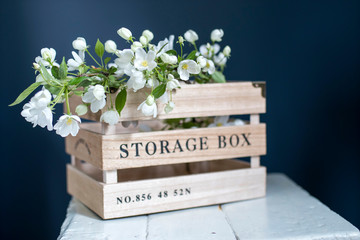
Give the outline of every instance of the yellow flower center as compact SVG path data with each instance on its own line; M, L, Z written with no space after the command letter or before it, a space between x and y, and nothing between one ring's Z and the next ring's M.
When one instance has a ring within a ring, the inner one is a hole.
M206 66L208 69L210 66L210 65L207 61Z
M222 126L224 125L221 123L218 123L215 125L219 127Z
M182 67L182 69L187 70L188 68L188 64L184 64Z
M70 118L68 118L66 122L67 125L71 125L72 123L72 119Z
M142 66L147 67L148 65L148 63L145 59L141 64Z

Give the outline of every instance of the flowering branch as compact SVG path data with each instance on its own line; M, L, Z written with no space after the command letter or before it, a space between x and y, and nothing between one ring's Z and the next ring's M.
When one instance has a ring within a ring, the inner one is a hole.
M175 107L172 97L173 90L181 87L180 81L191 84L200 83L225 82L224 69L227 60L230 56L231 49L227 46L220 53L220 47L216 42L221 42L224 34L221 29L212 30L211 37L212 44L208 43L197 48L196 42L199 38L195 31L189 29L183 36L179 36L177 42L180 46L180 56L174 48L174 35L166 38L155 45L151 43L154 37L153 33L148 30L143 31L142 35L137 42L129 29L121 28L116 33L132 45L127 49L119 50L115 42L109 39L104 44L98 39L95 45L95 52L100 61L91 54L85 39L80 36L72 42L72 46L78 52L72 51L72 57L66 61L64 57L60 65L55 61L56 51L51 48L41 48L41 56L36 57L33 65L36 73L40 73L36 77L36 81L20 94L11 106L18 104L31 94L37 87L42 86L42 90L37 93L25 104L21 113L24 118L35 126L47 127L49 131L55 129L56 133L64 137L70 134L74 136L78 133L80 120L79 116L86 114L89 110L94 113L103 110L100 120L109 124L115 124L119 121L121 112L125 105L127 98L127 91L131 89L135 92L146 87L151 89L151 93L137 108L146 116L157 117L157 102L165 103L164 111L169 114ZM52 123L53 115L52 111L56 104L65 102L67 111L57 122L53 127ZM70 111L70 96L75 95L81 96L83 103L77 106L75 110L77 115L73 115ZM97 68L85 62L85 53L87 53L97 66ZM185 41L189 42L194 50L184 54ZM108 96L110 101L110 107L104 110ZM113 103L111 95L113 92L118 92ZM104 58L105 52L112 55ZM113 56L117 57L110 63Z

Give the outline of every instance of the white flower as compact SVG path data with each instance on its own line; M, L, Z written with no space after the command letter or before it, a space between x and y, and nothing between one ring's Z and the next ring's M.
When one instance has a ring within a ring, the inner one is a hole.
M214 60L215 64L222 66L224 66L226 64L227 60L227 59L223 53L221 52L216 56L214 56Z
M147 53L146 53L144 49L140 48L138 48L135 53L135 57L134 64L135 68L136 68L141 71L146 70L152 71L157 65L155 61L154 61L156 56L155 52L151 50Z
M128 41L131 39L132 39L132 34L130 30L126 28L122 27L123 28L120 28L117 32L119 36Z
M207 127L214 127L225 126L229 126L228 120L229 122L229 116L216 116L214 120L214 123L212 123Z
M245 125L246 124L243 120L239 119L237 119L231 124L237 126Z
M117 70L119 74L123 75L124 73L130 76L132 72L133 66L131 63L133 56L134 58L134 53L133 51L129 49L126 49L122 51L116 51L116 55L120 58L115 59L115 63L117 66Z
M77 106L75 110L76 113L80 116L86 114L88 110L88 108L86 104L81 104Z
M87 47L86 42L86 40L84 38L80 37L77 38L77 39L72 42L72 45L74 49L81 51L85 51Z
M69 136L67 135L71 134L72 136L76 136L79 130L79 123L81 123L81 121L79 117L75 115L70 115L64 114L64 115L60 117L56 124L54 125L54 129L57 131L55 132L63 137Z
M167 52L168 51L173 49L173 47L174 35L170 35L169 38L170 39L166 38L164 40L159 42L155 48L155 51L157 56L161 56L162 54Z
M144 115L146 116L150 116L152 115L155 119L157 115L157 106L155 100L155 98L151 95L149 95L146 100L139 105L137 109L137 110L141 110Z
M223 52L224 56L229 57L230 57L231 49L229 46L226 46L223 50Z
M131 50L135 52L136 50L143 47L143 45L138 41L134 41L132 45L131 46Z
M33 68L36 70L40 70L40 65L37 63L33 63Z
M91 86L90 86L88 90L84 95L82 98L82 101L86 103L90 103L91 104L90 107L91 112L96 113L106 105L106 101L105 90L103 86L98 84L99 85Z
M196 41L199 39L197 34L196 32L192 30L187 30L189 31L185 32L184 36L186 40L187 41L193 44L195 44L195 40Z
M128 81L127 80L127 85L129 89L133 89L134 91L135 92L140 89L144 88L144 87L146 83L146 78L145 80L144 75L141 71L133 70L131 75Z
M199 49L201 54L202 55L207 58L210 58L216 54L220 51L220 46L217 44L211 45L208 43L205 45L201 45Z
M163 53L160 57L164 63L171 64L176 64L178 62L178 58L176 56L167 54L168 53Z
M118 112L114 110L109 110L105 112L101 115L100 120L101 121L105 121L103 122L107 123L111 125L114 125L118 123L120 116Z
M115 53L117 50L117 46L115 42L111 40L109 40L105 42L105 51L109 53Z
M56 53L55 49L51 48L42 48L41 51L41 56L36 57L35 60L36 64L38 64L38 66L41 62L45 67L51 67L51 63L52 64L55 66L60 66L56 63L55 62Z
M144 30L142 34L142 36L146 37L149 43L154 37L154 36L152 32L148 30Z
M207 59L206 62L206 64L204 68L203 67L203 72L208 72L209 75L210 73L210 75L214 73L215 71L215 66L213 61Z
M222 40L222 36L223 38L224 33L222 29L214 29L211 33L211 40L214 42L221 42Z
M173 110L175 106L174 102L170 101L165 107L164 110L166 114L167 114Z
M74 59L69 59L67 63L68 67L68 71L71 71L78 70L81 65L84 64L84 59L81 57L84 55L79 56L76 52L72 51L72 54Z
M198 65L202 68L206 66L207 62L207 59L205 57L201 56L200 55L197 59L197 61Z
M166 85L167 89L171 91L172 90L176 88L180 88L180 84L178 80L174 78L175 77L171 74L168 74L168 81Z
M35 96L31 98L30 102L24 105L23 110L21 114L26 120L26 121L30 122L34 124L33 127L37 126L38 125L43 128L46 126L49 131L53 130L52 121L53 117L52 112L48 105L51 101L51 93L47 90L44 87L42 90L35 94Z
M200 67L195 61L191 60L184 60L179 63L179 65L177 71L180 76L180 79L185 80L189 80L190 73L191 74L199 74L201 69L200 68Z
M148 78L146 85L146 87L151 88L156 88L159 84L159 80L158 80L154 77L149 79Z
M139 40L142 45L145 46L147 45L149 41L148 40L145 36L141 36Z

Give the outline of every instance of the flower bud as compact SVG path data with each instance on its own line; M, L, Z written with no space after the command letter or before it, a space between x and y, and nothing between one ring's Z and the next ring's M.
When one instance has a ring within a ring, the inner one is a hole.
M135 40L131 46L132 51L136 52L135 51L139 48L142 48L143 46L140 42L136 41Z
M99 84L95 85L95 86L93 90L93 94L94 96L97 100L101 100L104 96L105 94L105 90L103 86Z
M117 50L117 46L115 42L111 40L109 40L105 42L105 51L109 53L115 53Z
M165 107L164 110L166 114L167 114L173 110L175 106L174 102L170 101Z
M39 70L40 69L40 65L37 63L33 63L33 67L35 70Z
M77 38L77 39L72 42L72 45L74 49L81 51L83 51L87 48L86 41L84 38L80 37Z
M221 42L222 40L222 36L223 38L224 33L222 29L214 29L211 33L211 40L214 42Z
M206 58L202 57L204 56L199 56L197 59L197 61L198 65L202 68L206 66L207 62Z
M229 57L231 52L231 48L228 46L227 46L223 49L223 53L225 57Z
M75 110L76 113L80 116L86 114L88 110L88 108L86 104L81 104L77 106Z
M130 30L126 28L122 27L123 28L120 28L117 32L119 36L128 41L132 38L132 34Z
M152 32L148 30L144 30L142 34L142 36L146 37L149 43L154 37L154 36Z
M198 40L198 36L196 32L192 30L187 30L189 31L185 32L184 36L186 40L187 41L193 44L195 44L195 40L196 41Z
M179 44L181 44L181 46L184 42L184 38L181 36L179 36L178 39Z
M172 64L176 64L178 60L176 56L170 55L166 53L163 53L160 57L164 63Z
M153 105L155 103L155 99L153 95L149 95L146 100L146 104L149 106Z
M141 36L139 40L140 40L140 43L144 46L146 46L148 44L148 40L145 36Z
M47 61L51 61L52 55L49 49L47 48L43 48L41 52L42 58Z

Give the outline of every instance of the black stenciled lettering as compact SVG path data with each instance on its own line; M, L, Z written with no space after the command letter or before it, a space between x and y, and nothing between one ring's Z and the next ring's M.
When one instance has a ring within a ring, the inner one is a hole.
M200 137L200 150L207 150L208 148L207 143L208 137ZM206 148L204 148L205 145Z
M196 139L194 138L189 138L188 140L187 138L186 145L186 149L189 151L195 151L196 149ZM194 141L194 144L192 145L193 147L191 150L189 147L189 141L192 140Z
M234 134L230 136L229 141L230 145L233 147L237 147L239 144L240 140L238 135ZM234 145L233 141L234 141L233 139L235 136L235 142L236 142Z
M139 150L138 145L139 145L143 146L141 142L137 142L139 143L132 143L131 146L132 148L134 144L135 146L136 153L135 156L137 157L141 156L139 154Z
M178 147L181 153L182 151L183 153L183 150L180 144L179 140L176 140L176 142L174 148L172 152L174 153L175 152Z
M219 150L221 148L225 148L226 146L226 137L221 135L219 137L218 135Z
M247 136L244 132L243 134L240 134L243 136L244 140L245 140L241 146L243 146L245 145L246 142L249 147L251 144L248 138L249 138L249 137L251 133L248 133Z
M151 141L147 143L145 147L145 150L148 155L150 155L150 156L155 154L157 149L156 146L157 145L153 142ZM152 144L153 146L153 153L149 153L149 144Z
M120 158L127 158L128 156L128 149L127 151L128 145L126 144L121 144L120 147L120 151L126 154L125 155L124 157L122 154L121 152L120 154Z
M160 140L160 147L161 151L160 154L164 154L164 149L165 149L167 153L171 153L170 152L168 148L169 142L166 140Z

